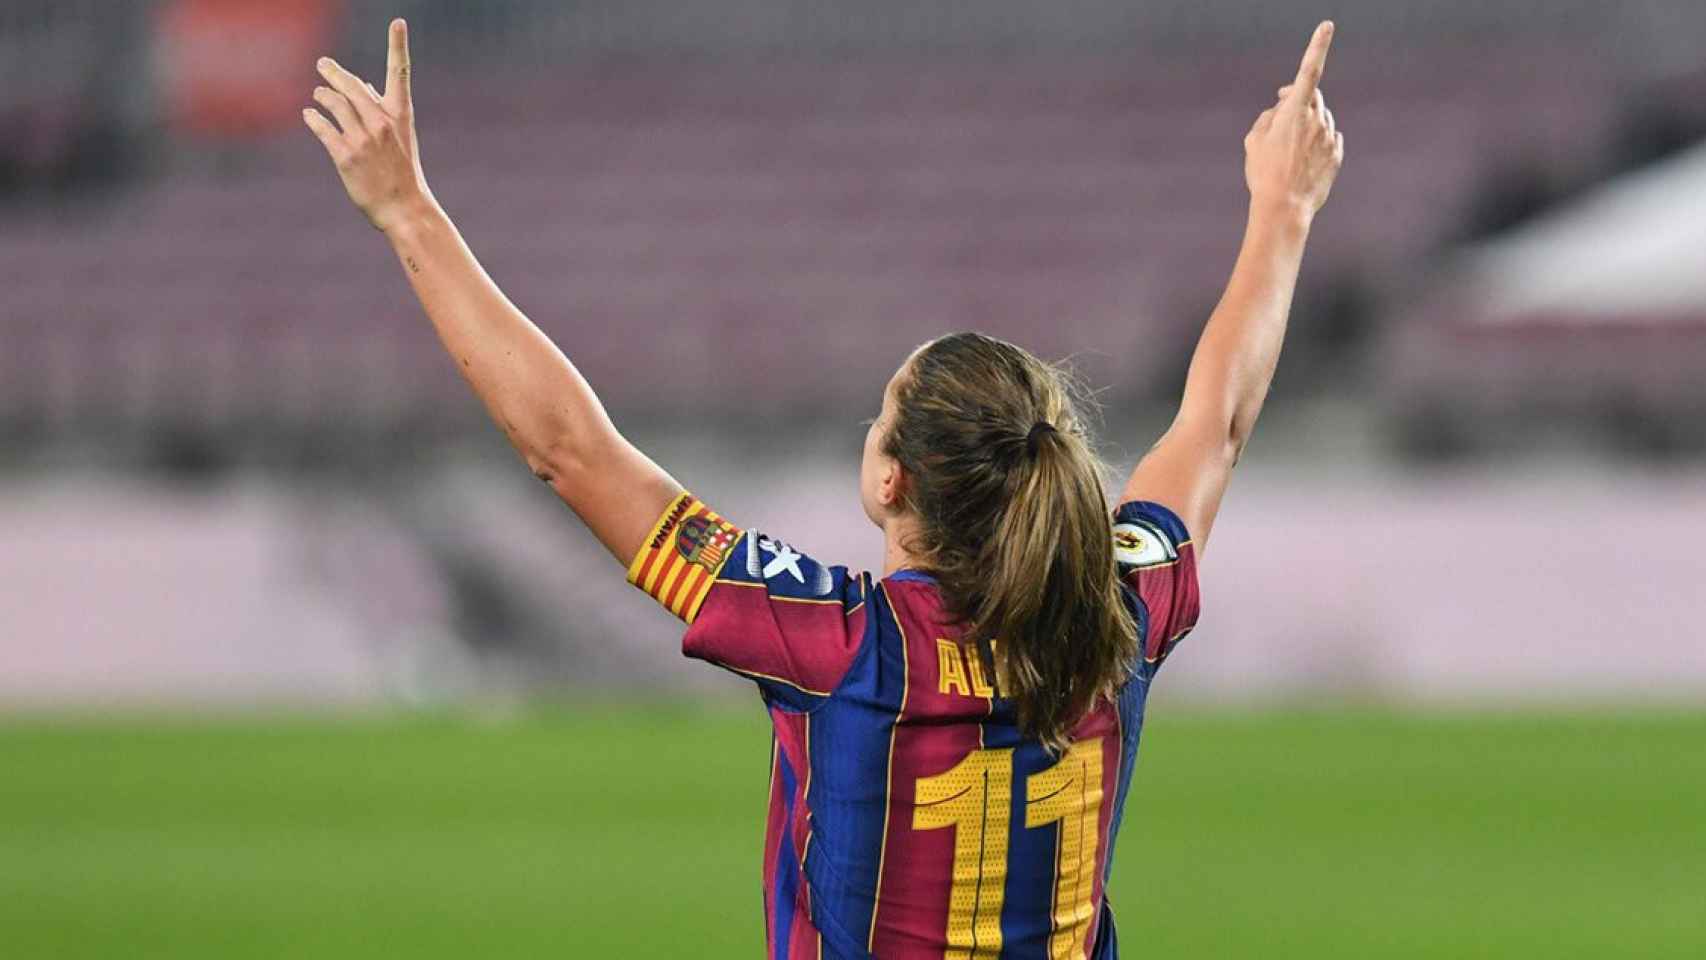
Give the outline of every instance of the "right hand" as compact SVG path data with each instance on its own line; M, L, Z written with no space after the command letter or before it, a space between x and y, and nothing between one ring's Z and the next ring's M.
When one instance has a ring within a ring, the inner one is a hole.
M1279 103L1260 114L1244 141L1246 153L1245 173L1253 204L1294 210L1310 218L1325 203L1343 160L1344 140L1318 88L1335 27L1330 20L1319 24L1305 53L1295 80L1279 90Z
M316 87L313 99L337 121L335 125L312 107L303 111L304 122L326 148L352 201L375 227L385 232L418 212L430 209L434 203L420 166L410 87L410 64L406 25L400 17L390 24L386 85L383 95L330 58L322 56L316 67L329 86Z

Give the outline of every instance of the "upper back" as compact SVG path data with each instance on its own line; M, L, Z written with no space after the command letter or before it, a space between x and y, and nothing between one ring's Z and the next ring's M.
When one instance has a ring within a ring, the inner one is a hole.
M695 501L673 505L630 570L631 579L689 622L683 650L755 680L763 694L775 728L770 818L765 857L767 924L772 956L820 946L825 956L1000 956L1004 949L1088 957L1106 937L1103 893L1141 726L1144 699L1155 670L1197 614L1194 560L1178 518L1153 504L1125 504L1112 519L1128 600L1145 641L1145 655L1114 699L1101 702L1077 723L1067 749L1057 756L1019 732L1011 702L997 696L989 672L949 619L935 583L925 574L905 570L882 579L819 563L776 538L738 529Z
M1050 956L1083 956L1094 941L1117 811L1128 785L1147 681L1129 682L1117 702L1103 701L1076 725L1069 747L1057 757L1019 732L1012 703L998 696L975 645L964 643L942 612L942 599L929 579L903 573L879 582L879 619L893 622L893 636L879 624L877 646L901 654L900 699L881 697L881 708L894 710L883 801L888 827L880 848L882 896L876 899L868 946L876 956L940 956L948 946L996 957L1001 949L1051 943Z

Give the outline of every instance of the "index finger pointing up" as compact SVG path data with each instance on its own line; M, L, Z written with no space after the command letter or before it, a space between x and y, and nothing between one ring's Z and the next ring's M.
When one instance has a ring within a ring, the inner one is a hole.
M1323 74L1326 59L1334 33L1333 21L1324 21L1317 28L1304 55L1295 81L1291 91L1291 100L1294 105L1306 108L1313 100Z
M410 63L406 22L401 18L396 18L390 23L386 85L384 99L388 107L395 112L399 112L411 104L410 80Z

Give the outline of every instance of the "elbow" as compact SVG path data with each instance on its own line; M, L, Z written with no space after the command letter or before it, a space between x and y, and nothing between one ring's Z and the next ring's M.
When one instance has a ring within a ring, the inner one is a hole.
M585 475L596 458L589 455L586 444L566 434L559 434L547 442L531 445L523 451L523 458L535 478L559 491L575 486L579 478Z
M1222 414L1211 416L1190 416L1187 410L1171 426L1158 444L1177 444L1189 449L1195 462L1229 468L1237 463L1250 436L1252 423L1233 416Z
M1248 426L1242 427L1235 422L1227 432L1223 440L1221 453L1228 468L1236 466L1242 455L1252 433Z
M1223 435L1228 465L1235 465L1253 435L1258 417L1261 411L1263 398L1258 398L1252 403L1245 403L1237 405L1225 422L1226 428Z
M541 455L528 455L524 457L530 471L536 479L548 485L555 486L558 478L561 474L560 468L548 457Z
M1224 458L1226 466L1229 471L1237 466L1242 456L1245 445L1243 441L1235 441L1228 444L1224 454Z
M1234 466L1240 458L1253 432L1254 426L1254 417L1236 413L1225 422L1225 428L1220 435L1220 453L1228 466Z

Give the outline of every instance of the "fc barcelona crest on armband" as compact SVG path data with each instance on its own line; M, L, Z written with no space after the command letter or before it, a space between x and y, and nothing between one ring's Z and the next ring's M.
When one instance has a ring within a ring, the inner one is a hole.
M720 566L724 555L738 537L738 531L723 522L710 520L703 516L692 516L683 521L676 537L677 549L687 562L697 564L709 570L716 571Z
M627 579L687 623L692 622L734 545L742 535L741 531L684 490L668 506L630 564Z

